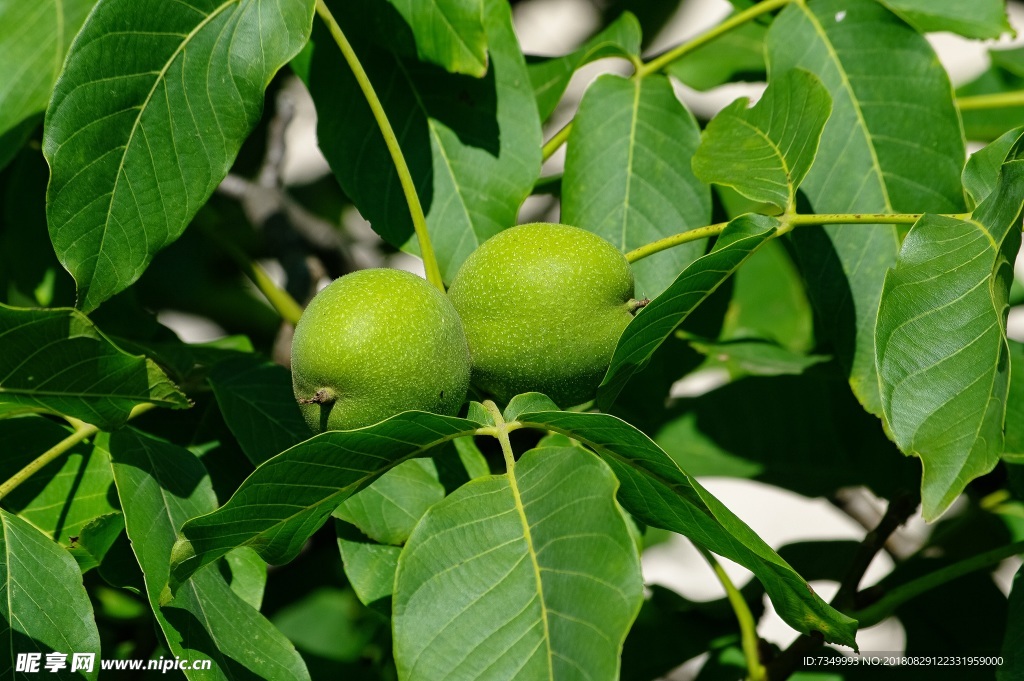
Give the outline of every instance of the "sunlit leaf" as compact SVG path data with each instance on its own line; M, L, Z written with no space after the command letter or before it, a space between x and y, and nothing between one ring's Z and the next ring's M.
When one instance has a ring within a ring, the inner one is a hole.
M666 236L708 224L710 217L710 190L695 177L690 163L699 142L699 130L693 116L678 100L667 77L654 75L639 80L604 74L588 88L576 116L568 142L562 190L561 221L598 234L626 252ZM675 276L704 251L704 243L698 241L655 254L633 265L638 297L653 297L660 294Z
M265 89L271 78L308 40L312 19L314 0L197 0L170 4L161 0L109 0L99 5L75 40L46 113L43 149L51 168L47 214L51 238L60 261L76 277L79 307L88 312L138 279L155 253L178 237L227 173L241 145L261 116Z
M347 540L339 536L338 541L346 576L360 601L365 605L369 605L381 599L391 596L394 589L395 574L401 547Z
M188 407L188 401L151 360L126 353L115 346L80 312L70 309L22 309L0 305L0 337L4 344L4 352L0 354L0 414L11 406L72 416L102 428L112 428L124 423L133 406L147 402L170 408Z
M483 76L487 70L487 41L484 25L484 0L387 0L406 21L414 34L417 51L421 59L437 64L454 73L462 73L478 77Z
M817 77L801 69L793 69L773 78L759 101L749 109L749 99L741 98L717 114L701 134L701 144L693 159L693 171L705 182L730 186L751 200L774 205L781 211L796 207L796 192L813 163L823 129L831 112L831 97Z
M394 594L395 661L402 679L476 679L486 674L502 678L547 679L576 678L617 679L621 645L642 601L642 582L638 553L614 498L618 482L610 469L593 455L577 447L543 448L526 453L508 474L477 479L464 486L427 512L400 556Z
M922 497L924 518L933 519L945 511L970 481L992 470L1003 450L1003 434L1010 370L1005 326L1013 263L1020 245L1020 215L1024 198L1024 161L1018 160L1019 148L1003 166L998 187L966 221L926 214L912 227L903 244L895 268L886 276L876 332L877 359L884 415L894 439L904 452L921 458L923 470Z
M768 34L767 47L770 75L801 67L817 76L832 97L832 114L824 130L815 162L801 187L816 213L917 212L955 213L965 209L960 178L965 156L964 142L948 76L925 39L875 0L818 0L811 3L792 3L774 20ZM852 387L865 408L878 415L882 414L874 358L874 328L885 272L895 264L901 234L895 225L832 225L822 229L799 227L790 236L816 310L819 341L831 347L848 370Z
M353 524L369 537L379 543L398 545L404 543L423 514L434 504L444 498L445 489L438 480L438 474L434 464L430 459L414 459L398 465L383 475L366 488L346 499L334 512L335 516Z
M618 342L608 370L598 391L598 400L603 404L610 404L632 376L646 364L657 349L689 314L730 276L756 249L773 235L779 223L773 218L751 214L732 221L719 237L714 249L688 266L662 294L640 310L624 331Z
M1007 17L1005 0L972 0L966 3L961 0L878 0L888 7L921 32L953 32L969 38L980 39L997 38L1004 33L1013 31Z
M165 604L160 603L169 578L169 561L177 530L186 519L216 508L216 499L207 474L201 462L187 450L126 427L109 437L109 447L114 463L114 475L132 548L144 575L146 594L172 653L187 660L209 659L213 661L212 673L194 670L185 673L191 679L233 679L242 674L283 681L309 678L304 663L289 641L255 609L235 592L218 570L208 570L185 583L178 589L176 598Z
M268 562L276 564L290 561L341 502L402 462L458 437L472 434L480 424L471 421L421 412L405 412L373 426L353 431L329 431L297 445L262 464L242 484L233 496L215 512L192 519L181 530L182 536L174 550L172 590L199 569L238 546L251 546Z

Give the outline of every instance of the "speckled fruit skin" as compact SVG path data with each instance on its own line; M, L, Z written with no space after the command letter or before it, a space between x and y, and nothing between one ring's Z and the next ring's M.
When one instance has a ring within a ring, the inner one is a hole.
M371 425L402 411L420 410L449 415L456 414L467 394L470 372L469 352L461 321L447 297L428 282L408 272L386 269L367 269L348 274L332 282L312 299L295 328L291 358L294 391L304 417L313 431L346 430ZM301 404L324 389L334 392L335 400L322 404Z
M544 393L563 408L591 400L607 369L618 338L632 317L630 302L634 294L634 278L627 260L613 245L600 237L579 228L549 223L533 223L506 229L484 243L466 260L454 279L448 294L463 321L473 362L473 384L504 403L517 394L532 391Z

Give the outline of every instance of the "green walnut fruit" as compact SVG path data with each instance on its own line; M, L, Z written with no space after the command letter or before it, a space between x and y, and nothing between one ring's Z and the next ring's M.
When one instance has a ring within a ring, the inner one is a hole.
M634 299L634 278L628 262L611 243L585 230L560 224L536 223L507 228L481 245L461 266L448 293L463 322L473 362L473 384L503 402L522 392L542 392L564 408L591 400L609 365L617 340L639 305Z
M460 319L447 297L428 282L410 273L391 269L368 269L348 274L331 283L313 298L296 326L292 347L293 389L304 417L314 432L351 429L374 424L404 410L420 410L449 415L456 414L465 398L469 385L470 363L467 342Z

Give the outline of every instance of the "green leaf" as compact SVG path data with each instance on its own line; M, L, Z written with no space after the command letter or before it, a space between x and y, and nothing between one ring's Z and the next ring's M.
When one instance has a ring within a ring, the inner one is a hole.
M755 22L748 22L720 35L710 42L690 52L668 65L665 72L698 91L706 91L726 83L739 80L762 82L767 79L766 72L764 42L768 26Z
M536 412L520 415L519 422L526 426L549 430L569 436L592 448L612 469L621 482L618 495L619 503L636 519L648 525L683 534L711 551L736 562L750 570L760 579L780 615L789 625L802 632L820 631L826 640L853 646L856 622L833 609L814 593L803 579L742 521L684 471L644 434L629 424L611 415L595 413Z
M1003 447L1003 431L1009 380L1009 362L1005 323L1014 261L1020 245L1019 219L1024 199L1024 167L1019 143L1002 169L998 188L975 210L972 219L965 221L926 214L912 227L903 244L895 268L886 276L876 332L877 360L885 419L897 445L906 453L921 458L923 470L922 497L924 518L931 520L941 515L972 480L990 471L997 463Z
M396 546L389 546L348 540L339 536L338 541L346 576L360 601L365 605L369 605L381 599L391 596L394 590L395 575L401 548Z
M920 32L951 32L973 39L992 39L1000 37L1004 33L1014 33L1006 13L1005 0L972 0L966 3L961 0L878 0L883 4L896 13Z
M351 523L372 539L383 544L401 545L406 541L418 521L430 507L445 497L445 489L438 480L438 474L433 461L426 459L413 459L394 467L366 488L346 499L334 512L334 516Z
M169 561L177 530L186 519L213 510L217 503L209 478L201 462L187 450L126 427L108 437L117 488L124 514L128 536L145 579L146 594L172 654L190 660L211 659L214 673L185 673L191 679L231 679L254 674L260 678L288 680L309 678L304 664L292 645L272 624L234 591L218 570L208 570L182 585L171 603L160 605L169 577Z
M997 681L1009 681L1020 678L1024 673L1024 568L1020 568L1014 580L1009 602L1009 614L1006 632L1003 644L1003 652L1004 662L997 671L996 675Z
M118 511L94 518L82 526L76 539L69 547L69 551L78 563L80 569L83 573L102 564L108 552L124 531L125 527L123 514Z
M465 258L484 240L515 223L519 206L531 191L540 171L541 128L525 63L513 30L508 5L501 0L486 0L484 18L491 67L482 79L448 73L435 66L399 57L385 48L403 40L401 34L372 35L383 4L329 2L359 57L394 128L426 214L428 228L444 279L450 281ZM377 233L394 246L416 251L411 219L392 160L362 92L326 30L318 26L308 85L318 111L331 113L318 118L318 142L344 191Z
M38 2L19 2L15 0L0 3L0 73L6 74L0 89L0 169L10 160L38 122L38 118L45 109L70 44L96 0L42 0Z
M619 340L607 372L598 391L598 402L606 405L612 402L629 379L646 364L657 349L695 308L709 296L760 246L773 236L779 224L774 218L749 214L733 220L720 235L714 249L688 266L663 293L641 310L627 326Z
M274 614L274 624L304 653L307 659L315 660L328 671L322 678L331 679L367 678L371 679L394 678L393 666L390 666L390 674L373 674L374 669L368 667L369 660L365 656L369 651L374 630L379 628L379 617L366 618L367 610L360 607L352 591L326 587L320 587L297 602L290 603ZM322 664L324 660L353 662L357 664L330 673L334 668Z
M667 76L654 75L639 80L604 74L588 88L578 110L568 142L562 190L562 223L574 225L602 236L625 252L659 239L692 228L707 225L710 219L710 190L693 175L690 163L699 141L699 129L692 115L677 99ZM703 253L704 243L696 242L659 253L633 265L639 298L659 295L682 269Z
M227 173L243 141L261 117L265 87L278 69L294 56L308 39L314 6L313 0L205 0L169 4L161 0L108 0L99 4L74 42L46 113L43 148L51 169L47 212L51 238L61 263L73 274L78 286L78 307L88 312L138 279L156 252L178 238Z
M701 144L693 158L693 170L702 181L729 186L753 201L772 204L782 211L796 208L796 192L813 163L822 132L831 112L831 97L817 77L801 69L794 69L773 77L760 100L748 110L749 99L741 97L714 117L701 135Z
M971 155L967 162L963 173L962 180L969 205L972 210L984 201L997 187L1001 168L1004 161L1016 142L1024 132L1024 127L1019 127L1005 133L993 142Z
M485 674L503 678L544 679L616 679L624 638L642 603L642 580L638 553L614 498L618 482L608 467L591 454L577 447L535 449L525 454L508 474L478 479L465 485L427 512L400 556L395 582L394 607L395 659L401 679L477 679Z
M421 455L437 445L474 432L481 424L462 419L414 411L402 413L373 426L353 431L329 431L297 445L262 464L242 484L232 497L217 511L190 520L181 529L182 536L174 550L172 591L200 568L238 546L252 546L268 563L279 564L293 559L307 540L325 521L341 502L405 460Z
M72 663L71 652L92 653L99 657L100 641L90 600L83 585L78 566L66 550L50 540L24 520L0 508L0 587L5 595L0 601L0 616L4 624L3 649L0 653L0 677L15 678L14 665L17 654L42 653L39 670L45 673L46 654L51 652L66 653L67 673ZM91 679L97 678L100 664L95 660L92 672L75 674Z
M588 40L579 48L568 55L533 62L528 65L529 74L542 121L547 120L555 109L576 70L590 62L609 57L621 57L627 59L639 58L641 49L641 27L635 16L629 11L623 13L599 33Z
M188 401L151 360L125 353L114 345L80 312L70 309L19 309L0 304L0 335L6 350L0 354L0 413L10 408L21 408L69 415L107 430L124 424L132 407L147 402L170 408L188 407Z
M300 412L293 393L291 375L284 367L254 356L245 356L218 362L210 372L209 380L226 423L247 456L256 466L308 437L311 433Z
M262 603L267 576L267 564L260 558L256 552L248 548L242 548L229 552L225 555L224 559L230 571L230 586L233 592L254 609L259 610Z
M66 547L75 545L85 526L96 518L116 513L118 509L111 501L113 482L108 454L103 450L86 444L78 444L67 453L43 467L4 497L3 507L17 514L55 541ZM6 479L70 434L70 430L38 415L0 421L0 441L7 443L0 472L0 479Z
M920 473L917 463L903 456L887 437L880 421L860 408L837 365L818 365L798 376L746 377L697 397L677 400L652 438L690 475L749 478L812 498L829 498L840 488L865 485L879 496L887 499L918 486ZM737 415L742 415L743 427L737 427Z
M775 19L769 31L767 45L770 75L798 67L817 75L832 97L832 113L822 135L817 157L801 188L817 213L906 212L954 213L964 210L960 176L965 156L963 137L948 76L925 39L874 0L818 0L812 3L792 3ZM822 229L803 227L792 232L791 240L817 314L818 340L832 349L848 370L852 387L860 402L872 413L882 414L874 360L874 327L885 273L895 262L901 234L896 226L832 225Z
M1005 424L1004 445L1002 456L1008 463L1024 464L1024 343L1009 341L1010 383L1007 399Z
M438 65L453 73L467 74L476 77L481 77L487 72L487 38L484 26L484 0L388 0L413 31L418 54L421 59Z
M716 363L726 366L734 376L747 374L764 376L797 375L802 373L813 365L829 361L831 357L824 355L807 355L795 352L769 341L756 339L752 340L737 340L717 343L694 340L690 342L690 346Z

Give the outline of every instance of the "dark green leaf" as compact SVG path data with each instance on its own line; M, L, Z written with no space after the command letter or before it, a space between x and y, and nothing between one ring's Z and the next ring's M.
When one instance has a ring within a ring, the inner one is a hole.
M739 217L730 223L722 233L712 251L689 265L661 295L642 308L620 337L608 370L599 389L598 400L603 404L610 404L632 376L646 364L659 346L669 337L674 329L754 252L774 234L779 222L773 218L755 215Z
M409 28L383 36L369 35L386 3L330 3L372 81L399 141L425 211L430 234L444 279L450 281L465 258L484 240L515 223L517 212L540 173L541 128L525 64L513 29L508 4L500 0L486 0L484 20L491 64L483 79L448 73L436 66L401 58L380 46L406 41ZM411 250L416 250L411 219L392 160L362 92L329 35L318 28L308 86L319 111L331 113L318 118L318 141L343 189L374 228L388 243Z
M125 527L123 514L118 511L94 518L80 529L76 539L69 548L71 554L79 564L79 568L83 573L102 564L108 552L124 531ZM109 459L107 463L109 468Z
M371 675L366 667L367 659L362 658L377 622L366 620L366 610L362 608L352 592L323 586L297 602L290 603L274 615L274 624L305 654L306 660L310 657L335 661L351 661L359 664L341 672L333 670L323 677L327 679L348 679L353 678L380 679L380 675Z
M400 556L395 582L394 606L395 660L402 679L477 679L486 673L502 678L547 679L617 679L622 643L643 599L639 555L614 498L618 482L610 469L592 454L576 447L535 449L525 454L508 474L477 479L464 486L427 512Z
M146 593L171 652L185 659L209 659L213 661L213 674L200 672L186 675L198 679L232 679L255 674L260 678L286 681L309 678L302 660L292 646L276 628L234 591L219 571L208 570L181 585L172 601L161 606L161 597L167 586L169 575L169 561L177 530L187 518L211 511L217 503L207 474L201 462L189 451L126 427L110 436L109 443L117 488L124 514L128 536L145 579Z
M343 501L334 512L334 516L351 523L372 539L383 544L401 545L406 541L418 521L430 507L445 497L445 489L438 480L438 474L434 464L430 459L413 459L394 467L367 487Z
M792 69L772 78L761 99L751 109L747 98L739 99L716 115L701 134L701 144L693 158L693 170L701 180L729 186L753 201L775 205L780 211L796 209L796 192L813 163L822 132L831 112L831 96L816 76L801 69Z
M976 39L997 38L1004 33L1013 31L1006 14L1005 0L972 0L966 3L961 0L878 0L899 15L920 32L950 32Z
M806 582L741 520L684 471L644 434L620 419L606 414L559 412L537 412L521 415L518 420L525 425L558 432L578 440L594 450L612 469L621 482L618 498L623 507L636 519L650 526L664 528L684 535L708 549L749 569L760 579L780 615L789 625L802 632L821 631L826 640L853 646L856 622L830 607L810 589Z
M37 2L20 2L14 1L0 3L0 73L5 74L0 90L0 169L11 158L37 123L46 106L72 40L84 21L96 0L44 0Z
M926 214L912 227L903 244L895 268L886 275L876 333L877 362L885 420L896 443L906 453L921 458L923 470L922 490L923 516L930 520L942 514L971 481L993 469L1002 452L1010 364L1006 334L1007 297L1013 276L1013 263L1020 245L1020 215L1024 199L1024 163L1017 149L1003 166L998 187L974 212L972 219L964 221Z
M588 88L577 112L568 144L562 188L562 222L597 233L625 252L667 236L708 224L710 217L710 191L694 176L690 162L699 143L699 129L693 117L677 99L667 76L653 75L639 80L604 74ZM633 265L639 298L659 295L678 273L704 251L703 242L696 242L659 253Z
M114 345L80 312L70 309L18 309L0 304L0 334L6 350L0 354L0 413L7 407L25 408L68 415L107 429L123 424L134 405L150 402L164 407L179 408L188 406L187 400L152 361L123 352Z
M965 156L964 142L948 76L925 39L874 0L819 0L812 3L792 3L774 20L768 35L769 72L773 74L800 67L817 75L832 97L833 110L823 134L815 162L801 189L818 213L921 212L953 213L963 210L963 193L960 178ZM882 414L874 361L874 326L885 273L895 263L900 234L896 226L834 225L823 229L802 227L794 231L791 239L817 313L819 342L834 346L835 354L848 369L852 387L865 408L878 415Z
M23 520L0 509L0 558L0 587L5 595L0 601L0 617L3 621L5 643L0 658L0 677L15 679L14 665L17 654L42 653L39 671L45 673L46 654L51 652L66 653L67 674L72 663L71 652L92 653L99 657L100 641L90 600L83 586L78 566L68 552ZM97 678L100 665L96 660L91 673L80 672L73 677Z
M606 57L639 58L641 47L641 27L635 16L629 12L623 12L616 20L569 55L539 61L529 64L528 68L539 110L541 120L547 120L556 107L575 71L587 63Z
M1020 568L1015 578L1009 601L1009 617L1002 652L1004 663L997 672L996 677L998 681L1008 681L1017 680L1024 676L1024 568Z
M997 188L1000 170L1004 161L1016 142L1024 133L1024 128L1017 128L1007 132L990 144L971 155L967 162L963 174L963 181L965 192L972 210L980 204Z
M353 431L329 431L299 444L262 464L243 483L234 495L217 511L191 520L182 527L182 536L174 550L173 590L198 569L238 546L251 546L267 561L274 564L286 562L294 558L308 538L322 525L341 502L405 460L423 454L431 448L458 437L472 434L480 425L472 421L421 412L405 412L373 426Z
M813 365L829 361L831 357L824 355L808 355L795 352L769 341L756 340L738 340L718 343L695 340L689 343L692 347L715 363L726 366L734 376L747 374L760 376L797 375L802 373Z
M820 365L798 376L754 377L738 380L698 397L678 400L669 412L665 424L653 435L656 442L691 475L748 478L787 489L808 497L829 497L842 487L866 485L877 495L890 498L902 491L914 489L919 483L919 469L915 462L904 457L886 435L879 420L860 409L836 365ZM743 427L737 427L737 418L742 418Z
M1024 464L1024 344L1009 340L1010 384L1007 396L1003 457L1008 463Z
M421 59L441 66L451 72L480 77L487 72L487 39L484 27L484 0L387 0L405 20L414 33L417 51Z
M768 26L755 22L749 22L729 31L671 63L666 69L667 73L689 86L699 91L705 91L726 83L737 80L763 81L767 79L766 72L764 42Z
M257 465L309 437L311 433L300 412L293 393L290 373L284 367L249 355L221 362L210 371L209 380L226 423L249 459Z
M51 169L47 212L50 234L59 259L78 282L78 306L88 312L138 279L156 252L177 238L227 173L241 145L261 116L265 87L277 70L296 54L309 37L314 4L313 0L197 0L191 3L167 3L162 0L110 0L99 4L74 42L46 113L43 148Z

